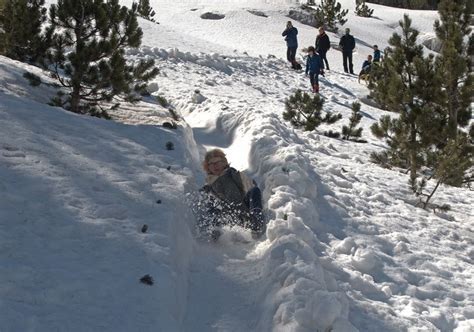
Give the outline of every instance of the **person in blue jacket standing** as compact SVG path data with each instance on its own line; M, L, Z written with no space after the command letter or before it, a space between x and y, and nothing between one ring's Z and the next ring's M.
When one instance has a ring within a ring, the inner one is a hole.
M319 74L324 74L324 65L322 60L319 54L315 52L315 48L311 45L308 49L308 54L305 73L310 76L310 82L314 93L319 93Z
M289 22L288 20L286 28L283 32L282 35L283 37L284 35L287 46L287 58L288 60L291 64L293 69L297 69L297 63L295 59L298 45L297 37L298 31L292 24L290 20Z
M382 60L381 51L379 50L377 45L374 45L373 48L374 52L373 53L373 62L376 63L380 62Z
M346 27L345 31L345 35L343 35L340 39L339 46L341 47L343 55L343 62L344 72L346 73L350 72L350 74L354 74L353 68L352 55L353 51L355 47L355 41L354 37L350 34L350 29ZM349 62L349 67L348 65Z

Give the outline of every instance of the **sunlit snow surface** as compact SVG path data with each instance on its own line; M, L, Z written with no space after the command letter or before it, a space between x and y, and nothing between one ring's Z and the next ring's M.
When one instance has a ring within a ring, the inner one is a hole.
M50 86L30 87L22 75L27 70L51 81L39 70L0 56L0 331L329 331L402 331L411 330L470 331L474 329L474 257L473 214L474 196L470 190L442 186L434 200L453 205L453 211L443 214L417 209L407 183L407 175L397 170L384 170L368 162L369 154L384 146L370 134L369 126L387 113L366 103L367 88L354 77L343 73L341 53L333 49L327 54L331 68L321 80L321 93L325 100L324 110L341 113L344 119L326 129L338 130L349 121L351 103L361 99L365 144L349 142L292 129L282 118L285 98L297 89L310 90L304 74L292 72L284 61L285 45L281 35L287 19L288 2L281 1L151 1L159 24L139 20L144 32L144 47L129 53L134 59L154 58L160 70L154 94L165 97L182 117L178 130L163 129L161 123L172 120L168 111L149 98L136 105L124 105L113 114L117 122L75 115L44 104L55 94ZM254 242L246 229L226 229L217 243L195 241L192 214L185 203L184 194L197 190L205 180L199 164L205 150L212 147L222 148L235 168L248 170L262 188L269 226L263 239ZM423 38L431 35L436 12L408 11L373 5L375 18L367 19L353 15L354 1L340 1L350 11L348 24L358 41L354 59L356 72L375 42L382 50L404 12L408 12ZM296 23L301 47L313 45L316 29ZM206 11L226 15L222 20L212 21L199 18ZM149 287L138 280L147 273L153 277L155 283ZM267 18L248 13L248 9L263 11ZM338 35L328 33L333 44L338 42ZM173 142L174 150L166 150L166 142ZM149 225L146 234L140 231L144 224Z

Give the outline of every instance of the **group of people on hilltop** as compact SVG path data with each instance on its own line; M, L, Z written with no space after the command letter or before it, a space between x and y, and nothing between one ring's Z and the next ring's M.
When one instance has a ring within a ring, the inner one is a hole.
M315 45L307 48L308 56L306 60L306 65L305 74L309 76L312 89L314 93L319 93L319 75L324 75L324 69L329 70L329 64L326 55L331 46L329 37L326 33L323 27L319 27L319 32L316 38ZM350 29L346 27L345 34L340 38L339 45L342 52L344 72L354 74L353 61L353 51L356 45L354 36L350 35ZM300 66L296 60L296 53L298 46L297 36L298 32L297 28L293 26L291 21L288 21L286 28L281 35L285 37L287 48L287 59L290 63L293 69L300 69ZM374 46L374 52L373 61L371 56L364 62L362 71L359 77L363 74L369 74L372 62L377 62L381 60L381 54L376 44Z

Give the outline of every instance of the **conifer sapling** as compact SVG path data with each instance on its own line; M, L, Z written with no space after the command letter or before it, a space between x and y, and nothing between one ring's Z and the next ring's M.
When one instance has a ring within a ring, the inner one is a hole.
M297 128L302 128L306 131L312 131L322 123L332 124L339 120L342 116L339 114L326 113L323 118L322 111L324 100L318 95L314 95L312 98L308 93L304 93L300 90L297 90L294 95L290 96L285 103L286 110L283 114L283 118Z
M155 12L151 6L150 5L150 1L148 0L139 0L138 5L138 14L139 16L152 22L156 22L155 21L153 17L155 16Z
M349 126L345 126L345 124L342 128L342 138L346 140L349 140L353 138L357 138L361 137L362 132L363 128L356 128L359 124L362 118L362 114L360 112L361 104L358 102L354 102L352 105L352 109L353 111L351 116L349 120Z
M357 16L364 17L370 17L373 15L374 9L370 9L364 0L361 2L357 3L355 12Z
M321 0L321 2L316 9L315 16L316 20L320 26L326 26L326 29L329 31L337 32L338 30L337 24L344 25L348 20L344 18L348 13L348 9L342 10L340 3L335 0Z

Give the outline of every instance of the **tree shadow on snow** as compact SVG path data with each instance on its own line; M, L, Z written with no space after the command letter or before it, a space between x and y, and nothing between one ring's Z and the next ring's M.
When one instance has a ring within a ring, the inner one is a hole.
M353 92L346 88L342 86L337 83L333 83L326 79L325 80L325 86L331 88L331 89L329 90L334 91L334 87L335 88L339 90L343 93L350 96L355 98L356 96ZM344 106L346 106L345 104Z

